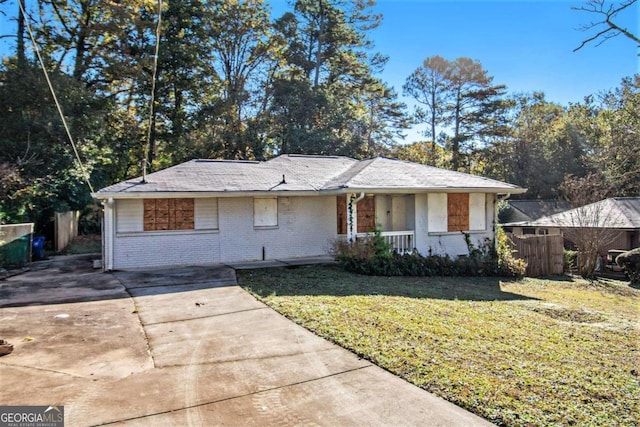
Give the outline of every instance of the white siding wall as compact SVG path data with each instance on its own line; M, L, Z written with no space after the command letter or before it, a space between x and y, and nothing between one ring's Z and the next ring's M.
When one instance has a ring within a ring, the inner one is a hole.
M114 258L113 269L176 265L189 265L262 259L263 249L266 259L321 255L329 253L331 242L336 238L336 197L278 197L278 226L270 229L258 229L254 227L254 209L253 198L195 199L195 218L196 230L190 231L143 232L132 229L133 225L125 232L116 232L114 240ZM118 214L117 224L136 224L138 216L142 225L142 209L134 207L135 203L116 201Z

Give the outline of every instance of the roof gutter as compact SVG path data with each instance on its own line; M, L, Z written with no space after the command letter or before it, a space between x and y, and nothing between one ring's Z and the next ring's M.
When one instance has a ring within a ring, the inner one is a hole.
M476 187L466 188L448 187L426 188L397 187L393 188L367 187L342 187L337 188L314 190L279 190L239 191L180 191L118 192L92 193L91 196L98 200L117 199L173 198L249 197L271 197L322 196L341 195L354 193L395 194L438 193L486 193L502 195L506 195L505 199L514 194L523 194L527 189L521 188L486 188Z
M512 188L480 187L438 187L426 188L404 187L367 187L361 186L359 187L343 187L324 190L320 190L321 192L331 194L359 193L363 192L367 193L390 194L404 194L427 193L489 193L503 195L507 195L507 198L514 194L524 194L528 189L517 187Z

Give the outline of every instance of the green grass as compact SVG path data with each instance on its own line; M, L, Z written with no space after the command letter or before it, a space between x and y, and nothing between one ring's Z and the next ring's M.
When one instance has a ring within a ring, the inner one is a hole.
M525 279L521 281L504 281L494 278L439 278L370 277L345 273L334 265L291 269L238 271L239 283L263 301L292 320L407 380L497 424L510 426L551 425L635 426L640 424L639 339L640 293L623 282L609 281L588 282L575 278L552 280Z

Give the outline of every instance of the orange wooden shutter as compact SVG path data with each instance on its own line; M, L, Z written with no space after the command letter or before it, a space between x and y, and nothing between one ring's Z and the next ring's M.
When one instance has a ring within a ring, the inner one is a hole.
M465 231L469 230L469 193L448 193L448 232L459 231Z

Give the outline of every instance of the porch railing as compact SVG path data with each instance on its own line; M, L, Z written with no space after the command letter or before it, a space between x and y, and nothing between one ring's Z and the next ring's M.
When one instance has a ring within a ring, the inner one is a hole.
M381 236L391 247L392 251L399 253L404 253L411 252L415 249L414 240L415 233L411 230L406 231L391 231L381 232ZM358 233L356 238L371 238L375 233Z

